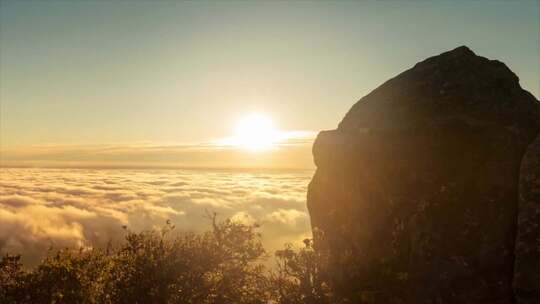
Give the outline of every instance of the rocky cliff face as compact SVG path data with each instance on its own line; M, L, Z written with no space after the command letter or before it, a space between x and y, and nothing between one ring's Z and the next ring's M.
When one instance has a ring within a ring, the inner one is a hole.
M540 303L540 134L531 145L529 145L521 164L519 191L519 211L517 226L517 234L515 248L514 284L517 303L527 304Z
M520 87L518 77L501 62L478 56L466 47L460 48L429 58L383 84L355 104L335 130L320 132L312 150L317 170L309 186L308 203L313 229L322 232L315 238L318 249L328 251L330 258L330 279L338 295L349 298L352 303L540 303L540 220L538 140L530 146L540 129L540 104L532 95Z

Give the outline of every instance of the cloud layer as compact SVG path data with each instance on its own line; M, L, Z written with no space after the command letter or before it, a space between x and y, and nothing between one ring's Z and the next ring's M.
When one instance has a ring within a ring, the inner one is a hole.
M231 217L239 221L260 223L265 246L271 252L287 242L297 243L311 234L305 199L306 188L311 176L311 171L273 172L269 173L189 170L108 170L86 169L23 169L1 168L0 173L0 252L22 253L27 263L31 264L39 260L50 247L105 245L108 241L117 242L124 234L123 225L135 231L163 226L168 218L180 230L197 231L209 229L209 222L205 217L206 211L216 211L221 218Z
M202 143L186 144L162 143L101 144L97 145L69 145L53 144L33 146L0 146L0 164L5 167L39 167L72 168L166 168L170 169L195 168L256 168L289 169L314 169L311 151L311 147L316 133L309 131L290 131L279 133L284 137L267 149L255 153L238 143L230 142L231 138Z

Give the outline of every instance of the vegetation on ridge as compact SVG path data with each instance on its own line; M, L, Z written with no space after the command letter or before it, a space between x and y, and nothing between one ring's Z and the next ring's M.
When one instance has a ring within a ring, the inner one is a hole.
M96 248L75 250L65 249L53 251L34 269L24 269L19 256L7 254L0 258L0 303L240 303L324 303L330 300L329 288L324 282L321 270L321 256L313 248L311 240L305 240L305 247L295 251L290 245L276 252L277 268L270 270L262 263L267 256L260 240L256 225L247 225L229 220L219 222L212 216L212 230L202 233L173 233L174 226L168 223L162 229L136 233L128 231L124 242L118 246L102 249Z

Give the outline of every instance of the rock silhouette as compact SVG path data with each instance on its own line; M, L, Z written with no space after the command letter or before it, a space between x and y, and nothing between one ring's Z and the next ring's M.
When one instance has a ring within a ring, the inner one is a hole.
M540 135L536 139L529 147L522 161L520 174L519 195L519 205L518 228L516 240L515 257L514 282L518 303L540 303L540 193Z
M354 303L540 303L540 139L535 140L540 130L540 105L534 96L520 87L518 78L504 63L479 56L463 46L421 62L375 89L352 107L336 130L321 131L312 147L317 170L308 189L308 206L315 235L317 248L329 253L328 274L336 294Z

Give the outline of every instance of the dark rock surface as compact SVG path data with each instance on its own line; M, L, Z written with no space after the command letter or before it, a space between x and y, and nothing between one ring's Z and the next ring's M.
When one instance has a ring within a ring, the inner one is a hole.
M323 234L315 239L319 249L330 253L330 277L337 294L347 298L353 303L515 303L523 294L524 303L540 303L538 274L540 257L538 250L538 208L538 149L527 152L528 176L521 178L522 200L518 205L521 160L527 148L540 131L540 112L538 100L520 87L518 77L501 62L478 56L466 47L459 48L427 59L385 83L364 97L352 107L336 130L324 131L318 135L313 148L314 159L317 169L308 189L308 204L313 228ZM535 176L536 182L530 182L529 176ZM514 289L514 268L516 268L516 280ZM519 221L519 239L516 248Z
M534 142L529 146L522 161L520 174L519 195L519 205L518 228L516 241L515 258L514 285L516 293L517 303L528 303L526 304L540 303L540 136L538 136Z

